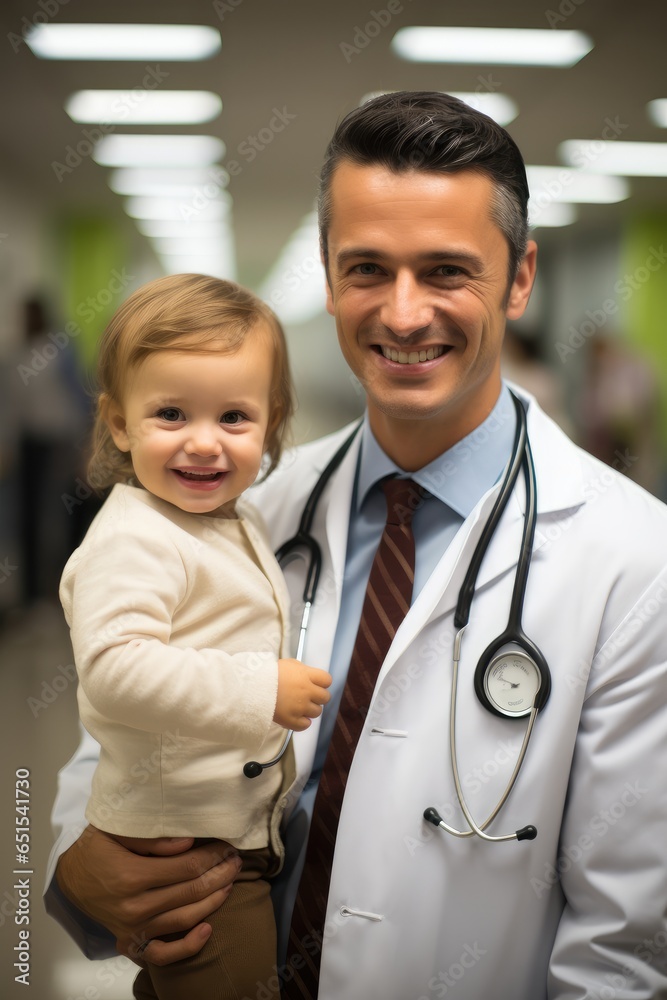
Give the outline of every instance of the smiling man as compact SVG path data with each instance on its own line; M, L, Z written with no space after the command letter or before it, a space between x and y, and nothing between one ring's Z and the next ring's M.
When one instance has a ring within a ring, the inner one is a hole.
M490 119L445 94L399 93L376 98L341 121L325 156L320 199L322 253L327 272L327 301L346 360L366 391L367 409L362 426L323 488L312 529L322 553L322 571L303 660L332 672L332 699L318 723L294 737L298 779L290 794L283 833L288 860L273 895L283 944L278 964L287 996L342 1000L426 1000L451 995L463 1000L580 1000L612 995L619 1000L667 995L665 900L667 872L667 704L666 691L667 515L662 504L576 448L526 394L502 384L499 364L505 323L524 312L535 275L536 247L527 237L527 185L522 157L510 136ZM96 749L87 737L62 777L55 818L62 830L48 904L90 952L103 955L115 938L122 952L135 955L145 940L151 961L170 962L196 951L207 932L206 915L221 901L235 872L216 845L149 844L161 858L147 858L92 829L77 840ZM353 430L349 428L296 450L255 494L277 547L296 534L301 513L319 478ZM519 622L547 661L552 692L538 713L520 710L523 671L535 671L515 648L506 664L480 674L479 659L517 613L515 579L526 569L525 555L532 555ZM479 539L492 517L497 523L480 566L464 636L460 596ZM528 458L522 459L524 412L536 478L536 535L523 528L534 506ZM301 601L304 572L292 563L285 571L295 606ZM524 462L527 474L504 491L505 470ZM509 795L527 725L535 732ZM115 887L133 885L132 907L120 908ZM515 842L526 822L537 827L537 839ZM435 807L445 822L435 829L423 815ZM458 692L452 690L452 659L460 660ZM502 492L509 500L496 519L492 513ZM170 931L189 932L178 941L159 940ZM275 985L257 982L258 999Z

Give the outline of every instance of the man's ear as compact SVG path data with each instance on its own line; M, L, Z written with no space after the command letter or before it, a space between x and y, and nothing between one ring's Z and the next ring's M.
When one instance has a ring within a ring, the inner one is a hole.
M119 404L104 392L100 398L99 405L100 413L110 433L117 448L123 452L129 452L131 449L127 426L123 411Z
M527 242L526 252L513 283L510 288L507 301L506 314L508 319L515 320L522 316L527 306L533 285L536 271L537 245L533 240Z

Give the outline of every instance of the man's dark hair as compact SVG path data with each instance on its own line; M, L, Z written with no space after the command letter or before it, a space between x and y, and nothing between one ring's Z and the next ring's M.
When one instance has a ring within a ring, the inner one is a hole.
M506 238L509 246L509 281L513 281L526 251L528 187L523 159L518 147L506 131L490 118L450 95L437 92L411 92L405 91L378 96L348 114L338 125L327 149L320 179L319 208L320 242L325 263L328 267L328 233L331 217L331 181L336 167L345 160L360 165L381 165L397 173L413 170L444 172L476 170L489 176L495 184L495 196L491 211L492 217Z

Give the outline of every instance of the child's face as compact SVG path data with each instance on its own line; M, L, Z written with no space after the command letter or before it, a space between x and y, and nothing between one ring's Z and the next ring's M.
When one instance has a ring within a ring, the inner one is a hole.
M107 413L107 423L118 449L131 453L136 478L149 492L190 513L209 514L239 495L254 481L259 471L270 414L270 397L273 351L269 337L255 329L236 353L188 353L170 349L152 354L131 373L121 406L110 402Z

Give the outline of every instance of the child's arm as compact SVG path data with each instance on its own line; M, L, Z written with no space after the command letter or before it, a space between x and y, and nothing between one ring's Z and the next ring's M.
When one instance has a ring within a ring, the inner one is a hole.
M189 598L189 579L183 555L167 536L144 535L130 527L121 540L108 533L85 547L64 578L61 595L70 627L81 688L91 708L112 721L148 732L166 732L254 750L260 749L272 723L276 706L280 634L266 637L263 650L231 654L215 648L197 650L170 644L174 612Z
M322 708L330 699L330 693L327 689L332 683L332 676L322 669L309 667L294 659L280 659L278 663L278 691L274 721L285 728L297 731L301 731L311 726L311 720L321 714Z

